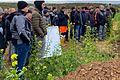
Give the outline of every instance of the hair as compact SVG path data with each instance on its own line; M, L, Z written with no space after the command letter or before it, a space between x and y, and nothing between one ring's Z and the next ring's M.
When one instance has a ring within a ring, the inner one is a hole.
M45 9L49 9L46 5L44 8Z
M42 4L46 1L34 1L34 4L37 9L41 12L43 9L42 8Z
M54 7L51 9L54 10L58 8Z
M100 7L95 7L98 8Z
M66 8L67 7L63 6L62 5L61 10Z
M81 7L81 9L86 9L86 7Z
M72 7L71 10L74 10L75 8L76 7Z

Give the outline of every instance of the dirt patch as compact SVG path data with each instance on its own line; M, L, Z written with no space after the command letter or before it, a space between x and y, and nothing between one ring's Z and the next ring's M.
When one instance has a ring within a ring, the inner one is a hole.
M81 66L74 72L69 73L68 75L63 78L56 79L59 80L120 80L120 59L116 59L118 60L113 60L106 62L95 62L91 64L87 65L83 65Z
M120 57L120 41L118 41L114 43L113 46L114 48L113 50L116 54L117 52Z

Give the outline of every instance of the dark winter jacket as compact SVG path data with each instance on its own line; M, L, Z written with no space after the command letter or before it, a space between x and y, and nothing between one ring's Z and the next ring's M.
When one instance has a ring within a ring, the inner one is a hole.
M59 21L59 22L58 26L67 26L68 24L68 22L66 16L63 11L60 11L58 15Z
M97 17L97 23L100 25L104 26L106 22L106 12L102 10L97 14L96 19Z
M88 20L90 21L90 26L93 27L95 26L95 16L94 12L89 12Z
M15 13L12 13L7 16L6 15L5 22L6 34L6 40L9 41L11 40L12 36L11 32L10 31L10 23L11 23L13 18L17 13L18 12L13 12Z
M70 14L70 22L75 23L75 12L77 11L72 11Z
M80 13L79 11L76 11L74 15L74 19L75 25L80 25L81 24L81 20Z
M54 12L51 16L51 24L55 26L58 26L59 24L59 20L57 11L55 14Z
M80 15L81 13L81 23L82 25L86 25L88 19L88 15L85 11L81 11Z
M5 36L5 29L4 24L1 20L0 25L0 49L4 49L6 47Z

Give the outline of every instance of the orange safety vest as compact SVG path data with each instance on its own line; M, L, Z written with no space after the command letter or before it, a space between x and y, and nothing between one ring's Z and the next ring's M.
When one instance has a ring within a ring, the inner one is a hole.
M68 30L67 26L60 26L59 29L60 33L68 32L66 31Z

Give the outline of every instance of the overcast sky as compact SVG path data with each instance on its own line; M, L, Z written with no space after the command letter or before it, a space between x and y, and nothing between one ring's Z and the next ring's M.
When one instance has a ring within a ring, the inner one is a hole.
M47 4L48 3L63 3L76 2L84 2L82 3L87 2L95 2L100 3L98 2L109 3L107 2L116 3L120 3L120 0L45 0ZM16 2L20 0L18 0L0 0L0 2ZM33 2L35 0L23 0L29 2Z

